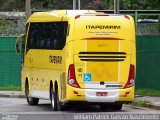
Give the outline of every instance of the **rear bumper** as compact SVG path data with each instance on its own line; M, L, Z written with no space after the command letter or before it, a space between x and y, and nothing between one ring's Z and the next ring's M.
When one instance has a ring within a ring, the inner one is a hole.
M121 102L125 103L130 102L134 100L134 86L129 88L123 89L110 89L106 90L102 89L103 90L99 89L84 89L76 88L69 86L67 86L67 99L65 100L70 101L81 101L85 102L102 103L108 103ZM107 96L96 96L97 91L98 92L107 92Z

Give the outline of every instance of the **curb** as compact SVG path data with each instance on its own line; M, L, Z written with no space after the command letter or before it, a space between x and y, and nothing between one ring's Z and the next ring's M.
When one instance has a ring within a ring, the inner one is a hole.
M139 109L148 108L146 107L142 106L144 107L135 106L128 104L126 104L124 105L132 108L135 109Z
M154 105L150 103L147 103L143 106L145 107L154 109L159 110L160 110L160 106Z
M8 94L0 94L0 98L1 97L14 98L25 98L25 96L23 95L11 94L6 95Z
M159 105L155 105L148 101L145 101L148 103L143 104L143 106L132 105L130 106L137 107L142 107L154 109L156 110L160 110L160 106ZM140 102L142 100L136 100L136 102Z

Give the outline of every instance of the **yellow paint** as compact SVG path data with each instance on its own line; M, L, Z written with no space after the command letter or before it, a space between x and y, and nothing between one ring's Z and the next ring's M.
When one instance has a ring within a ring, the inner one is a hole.
M24 65L22 69L22 91L25 92L25 82L27 78L29 82L30 91L30 95L34 90L44 91L49 93L50 81L54 82L53 83L53 89L55 89L54 85L56 81L58 84L58 88L60 100L64 102L71 101L85 101L85 91L86 87L84 79L84 73L88 73L92 74L92 81L90 82L95 82L99 83L101 81L108 83L108 82L119 83L124 87L128 79L129 70L130 64L136 65L135 33L133 20L129 15L129 20L122 15L112 16L113 15L105 16L94 16L99 13L92 11L72 11L73 14L67 15L66 13L70 11L60 10L60 11L42 12L35 13L29 18L27 23L29 27L26 31L25 43L25 50ZM60 22L63 21L68 21L68 34L66 38L66 42L65 47L61 50L50 50L34 49L30 49L27 53L26 47L30 23L42 22ZM76 77L77 81L81 88L75 88L68 85L68 68L70 64L74 64L75 66ZM134 87L124 89L123 88L119 89L119 101L132 101L134 97ZM97 61L82 61L80 56L91 56L83 59L121 59L115 57L120 56L125 56L124 61L119 62L111 61L109 62L105 61L101 62ZM49 63L49 56L62 56L62 64ZM100 28L92 29L86 28L87 25L100 26L120 26L120 29L114 29L110 28L104 29L98 29ZM111 52L108 54L78 54L81 52ZM110 57L115 56L112 58L97 58L100 56L108 56ZM122 97L126 91L130 92L127 97ZM126 53L125 55L115 54L110 54L115 53L121 52ZM72 92L77 91L79 96L78 96ZM75 18L76 15L82 15L78 18ZM112 39L115 38L116 40ZM104 40L101 39L104 38Z
M88 73L92 73L92 78L93 80L91 81L97 82L101 81L112 82L118 82L118 64L117 62L111 63L103 63L95 62L97 63L91 62L89 63L87 63L87 69L88 67L87 71Z
M135 87L131 87L129 88L120 90L120 96L119 101L133 101L134 99L134 91ZM130 93L126 95L125 93L128 92Z

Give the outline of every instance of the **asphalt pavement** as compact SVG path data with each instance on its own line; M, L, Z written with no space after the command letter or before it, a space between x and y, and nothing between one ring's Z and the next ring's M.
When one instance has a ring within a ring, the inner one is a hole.
M28 106L25 96L21 94L23 93L20 91L0 91L0 120L83 120L93 120L91 119L98 120L111 120L109 119L117 120L121 118L125 117L124 120L129 119L135 119L144 117L149 115L150 116L155 117L155 119L159 120L160 118L160 110L154 109L152 109L156 106L160 106L160 97L140 96L136 96L135 102L136 101L147 101L147 103L151 103L146 107L137 107L130 105L123 105L123 107L121 111L102 110L98 108L100 107L95 106L91 106L87 107L85 106L73 107L66 111L52 111L51 108L50 104L50 100L45 100L41 99L38 106ZM147 108L147 107L151 107L152 108Z
M135 96L135 100L136 102L140 101L144 101L146 103L145 107L153 108L156 109L160 109L160 97L152 96L145 96L137 95ZM1 91L0 89L0 97L16 98L24 98L25 97L22 93L21 91Z

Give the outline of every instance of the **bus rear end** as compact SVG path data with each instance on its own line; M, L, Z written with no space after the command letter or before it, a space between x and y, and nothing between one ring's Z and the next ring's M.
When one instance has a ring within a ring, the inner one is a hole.
M98 14L96 15L79 15L75 17L74 35L73 60L73 64L69 64L68 82L67 91L68 89L67 99L70 101L84 101L92 103L120 103L120 105L133 101L134 97L135 73L135 37L134 24L133 19L129 16L115 16L103 14Z

